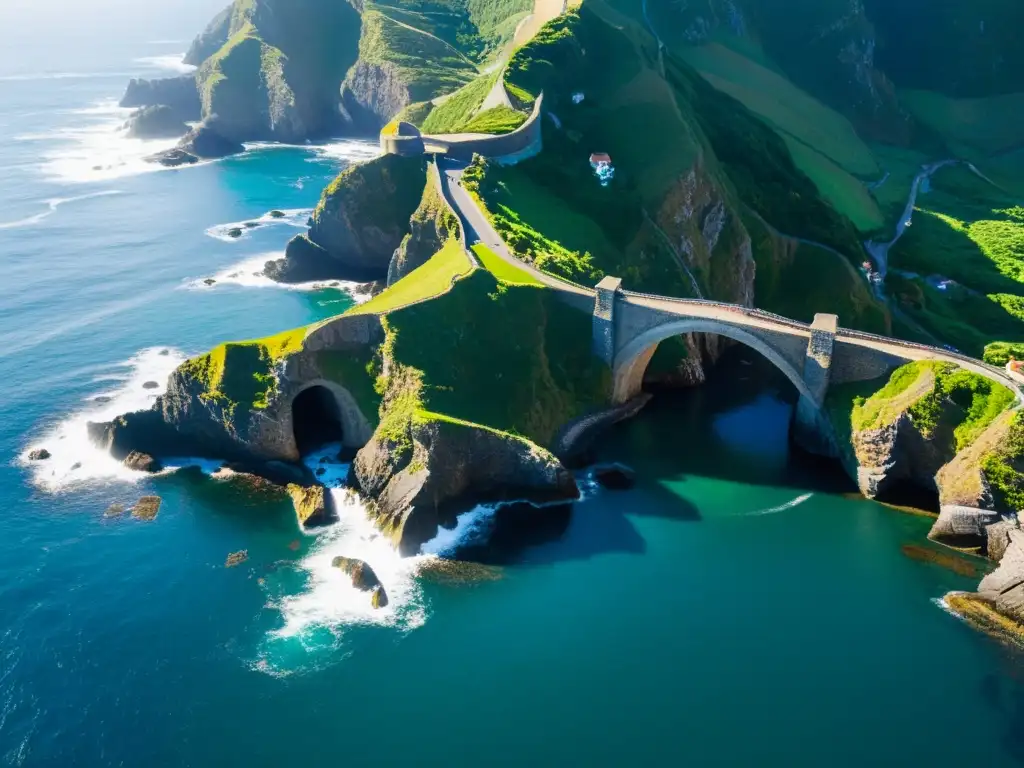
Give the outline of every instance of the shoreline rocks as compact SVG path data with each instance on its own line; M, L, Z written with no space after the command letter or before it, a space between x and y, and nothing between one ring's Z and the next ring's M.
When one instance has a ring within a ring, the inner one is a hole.
M28 454L28 460L33 462L49 460L52 456L51 453L45 448L35 449Z
M333 559L332 567L339 569L351 577L352 585L361 591L373 591L382 585L374 570L366 562L357 559L338 556Z
M306 528L324 526L334 521L337 517L332 498L326 488L321 485L317 485L305 487L293 483L287 485L287 490L292 500L299 526Z
M155 520L162 504L162 499L158 496L144 496L132 507L131 514L134 519L145 522L149 522Z
M185 135L189 130L189 126L172 107L164 104L143 107L134 112L126 124L128 137L142 139L162 139L177 138Z
M244 152L245 148L243 144L221 134L218 129L218 120L211 118L189 131L177 146L171 149L146 158L150 162L154 162L169 167L195 164L203 160L219 159Z
M632 469L622 464L616 463L605 465L599 465L593 469L594 480L606 490L617 491L628 490L634 487L636 482L636 474Z
M163 468L160 462L152 456L138 451L133 451L123 460L122 464L127 468L136 471L150 473L155 473L160 472Z

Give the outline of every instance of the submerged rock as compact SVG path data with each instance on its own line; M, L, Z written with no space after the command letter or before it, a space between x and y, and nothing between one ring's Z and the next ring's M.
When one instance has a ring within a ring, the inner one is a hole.
M229 554L224 565L227 568L235 567L247 561L248 559L248 550L242 550L240 551Z
M282 211L278 210L273 210L269 212L269 216L276 219L285 218L286 214Z
M498 567L469 561L438 558L426 560L419 566L418 573L420 577L437 583L449 585L469 585L498 580L504 578L504 572Z
M126 509L124 505L120 503L113 503L105 510L104 515L105 518L119 517L125 513Z
M144 390L145 389L149 390L153 389L157 389L161 386L158 382L154 381L147 381L142 385Z
M28 455L28 459L31 461L43 461L51 458L51 454L46 448L42 448L31 451Z
M155 520L163 500L157 496L146 496L141 498L133 507L131 511L133 518L142 521L150 521Z
M207 278L203 280L203 283L208 286L211 286L217 283L217 280L216 280L212 278Z
M904 555L913 560L934 563L963 576L972 577L977 575L977 567L965 557L945 551L941 551L936 549L909 543L904 545L900 548Z
M196 163L205 159L217 159L244 152L244 147L241 143L225 137L218 131L217 120L211 119L190 130L176 147L146 159L170 167Z
M594 479L604 488L608 490L627 490L633 488L635 484L635 472L630 468L624 465L615 463L617 464L599 466L594 469Z
M371 604L376 609L380 609L386 607L389 602L385 589L382 585L378 585L373 591L371 597Z
M150 156L145 159L149 162L154 162L170 168L178 167L195 164L199 162L199 158L183 149L178 146L160 153Z
M376 574L368 564L361 560L340 556L333 559L332 566L341 570L350 576L354 587L362 591L368 591L380 588L381 584Z
M313 527L326 525L334 520L336 516L332 499L326 488L321 485L305 487L295 484L288 484L287 489L292 499L299 525L305 527Z
M151 473L155 473L162 470L162 466L159 461L152 456L148 454L137 451L132 451L123 461L123 465L127 468L136 471Z
M226 235L234 239L240 238L243 234L243 229L236 227L227 230Z

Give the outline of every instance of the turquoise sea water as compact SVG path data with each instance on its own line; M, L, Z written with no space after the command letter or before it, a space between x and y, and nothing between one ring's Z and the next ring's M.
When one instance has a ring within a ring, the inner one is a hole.
M1013 765L1023 761L1021 660L938 608L937 597L977 582L903 556L903 543L922 543L930 522L842 494L847 487L832 469L789 454L787 385L752 357L728 361L706 387L658 401L642 417L607 434L599 452L637 468L638 488L621 494L590 490L563 527L529 546L504 550L491 580L452 584L416 575L428 556L402 561L373 532L356 501L347 501L342 523L314 537L298 531L289 504L187 471L147 479L120 471L83 444L84 419L143 405L177 360L222 341L271 333L338 312L352 301L342 290L276 289L252 274L267 254L280 252L334 173L373 148L347 141L324 148L263 148L223 162L180 171L148 172L113 128L123 117L109 107L130 72L159 74L157 57L184 48L141 36L75 69L73 56L52 71L0 68L0 287L0 765L391 765ZM374 614L329 565L338 553L370 560L389 590L392 606ZM165 504L152 524L103 517L109 503L130 503L145 493L159 493ZM217 238L227 223L258 219L273 208L291 212L287 222L260 227L239 241ZM447 541L487 528L487 513L467 515ZM55 454L45 466L24 463L24 452L42 444ZM225 570L226 554L244 548L249 562Z

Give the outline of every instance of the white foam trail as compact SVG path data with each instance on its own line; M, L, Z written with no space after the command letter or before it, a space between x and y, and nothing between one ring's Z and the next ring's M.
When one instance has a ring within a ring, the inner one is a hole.
M232 285L250 288L273 288L306 292L333 289L345 292L358 304L366 302L372 297L367 293L357 291L362 284L348 281L334 280L317 281L290 284L277 282L267 277L263 271L266 262L284 257L282 251L266 253L250 257L207 278L200 278L186 282L182 287L192 290L212 290L224 285ZM205 280L213 280L213 284L207 284Z
M52 426L23 450L17 461L32 471L32 482L47 491L59 491L73 484L100 478L107 478L135 482L146 475L127 469L107 453L94 446L88 439L86 425L89 421L99 422L107 421L125 413L150 408L155 397L165 391L168 375L186 358L180 351L168 348L152 348L143 350L124 363L113 366L109 372L98 375L94 380L98 385L106 382L114 384L98 391L89 398L85 407ZM43 448L51 452L51 458L44 461L28 461L30 451ZM146 382L155 382L159 385L153 389L143 388Z
M458 546L487 541L491 532L495 514L498 507L494 505L479 505L470 511L458 516L456 525L453 529L440 528L434 538L422 545L421 549L422 555L434 555L441 556L453 554Z
M274 217L268 212L256 219L217 225L206 230L206 234L211 237L226 242L235 242L245 239L255 230L263 227L284 225L305 230L309 217L314 210L310 208L303 209L282 209L283 217ZM241 230L241 237L231 237L228 233L234 229ZM255 224L256 226L245 226L248 224Z
M807 493L797 497L786 503L773 507L748 513L748 516L760 516L778 513L793 508L802 504L811 498L815 494L811 493Z
M197 68L193 65L185 64L183 61L185 53L179 53L177 54L152 56L137 58L135 62L141 64L157 69L170 71L182 74L188 74L194 72Z
M0 223L0 230L19 228L30 226L41 222L55 213L60 206L70 203L101 197L122 194L121 190L107 190L69 198L56 198L42 202L48 206L47 210L35 215L16 221Z

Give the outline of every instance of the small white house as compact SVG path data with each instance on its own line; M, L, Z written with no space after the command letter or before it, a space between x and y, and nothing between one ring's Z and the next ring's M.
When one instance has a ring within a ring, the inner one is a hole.
M583 101L585 97L583 92L574 92L571 97L574 104L579 104Z

